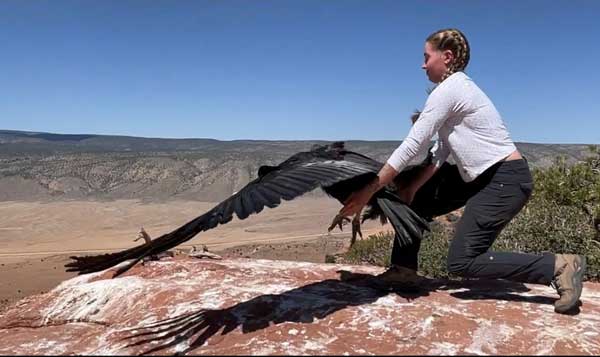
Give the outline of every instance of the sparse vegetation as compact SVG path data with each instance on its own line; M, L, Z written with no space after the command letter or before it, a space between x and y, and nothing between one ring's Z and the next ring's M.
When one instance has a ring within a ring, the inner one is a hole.
M588 261L587 280L600 281L600 149L596 146L590 146L591 155L576 164L568 165L564 157L557 157L553 165L547 168L536 168L532 170L535 188L529 202L502 232L492 247L493 250L538 253L547 252L581 254L586 256ZM437 277L447 277L446 260L449 243L453 234L453 229L438 223L432 225L432 229L422 243L420 254L420 271L428 276ZM350 263L366 263L387 266L389 262L393 232L384 234L374 235L363 241L356 244L348 253L343 256L343 260Z
M357 240L351 249L347 253L343 255L343 260L353 263L364 263L374 265L386 266L390 264L390 254L394 235L392 231L385 233L379 233L374 235L370 235L367 239L361 240Z

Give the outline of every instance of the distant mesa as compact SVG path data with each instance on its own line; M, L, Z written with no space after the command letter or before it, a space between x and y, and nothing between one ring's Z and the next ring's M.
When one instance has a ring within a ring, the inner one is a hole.
M135 199L154 200L179 199L216 202L229 197L259 175L268 173L272 166L301 151L308 151L314 145L331 143L320 140L231 140L227 141L203 138L170 139L111 135L79 134L64 134L10 130L0 130L0 201L34 201L84 199ZM546 167L551 165L557 156L564 156L568 163L575 163L589 154L588 144L555 144L515 143L532 167ZM370 141L348 140L345 145L350 150L361 153L381 162L385 161L401 141ZM319 189L314 195L322 195Z
M3 134L11 135L17 137L41 139L49 141L79 141L99 136L100 135L86 134L56 134L52 133L15 131L9 130L0 130L0 135Z

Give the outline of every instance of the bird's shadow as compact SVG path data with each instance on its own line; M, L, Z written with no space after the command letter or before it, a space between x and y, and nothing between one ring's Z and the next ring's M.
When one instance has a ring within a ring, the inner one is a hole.
M453 296L462 299L491 299L552 304L554 299L536 296L522 296L513 293L530 291L524 284L496 281L492 285L443 279L426 279L418 288L392 289L385 289L373 283L376 276L339 270L340 279L329 279L302 286L279 294L265 294L223 309L205 309L162 320L145 326L132 328L124 331L125 335L122 340L127 342L126 347L141 347L149 345L153 346L141 353L146 354L170 348L188 340L186 348L178 353L183 354L203 345L215 334L225 335L240 326L243 333L251 332L265 328L272 324L278 324L285 322L311 323L347 307L373 303L380 298L389 294L395 294L409 301L428 295L433 291L466 288L470 290L449 293Z

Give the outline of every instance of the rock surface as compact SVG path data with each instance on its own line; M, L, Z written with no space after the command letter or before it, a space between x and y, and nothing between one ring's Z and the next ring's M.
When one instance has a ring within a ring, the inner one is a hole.
M179 256L138 265L122 276L111 279L113 270L80 276L67 280L50 292L25 298L9 308L0 317L0 354L38 355L73 354L99 355L152 353L169 355L173 353L239 355L293 354L600 354L600 284L586 283L579 314L560 315L553 312L554 290L549 287L498 281L477 281L455 282L431 280L418 291L388 292L369 287L372 276L384 270L377 267L245 259L206 260Z

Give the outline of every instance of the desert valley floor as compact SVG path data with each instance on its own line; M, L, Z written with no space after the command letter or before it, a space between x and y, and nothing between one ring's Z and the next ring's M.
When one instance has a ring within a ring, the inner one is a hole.
M49 290L75 274L66 272L63 266L69 259L69 255L96 254L132 247L142 242L133 242L142 226L153 237L157 237L174 229L212 208L216 204L211 202L181 201L150 203L133 200L112 201L4 202L0 202L0 311L7 305L26 296ZM350 237L350 226L345 226L344 231L335 230L328 234L327 229L333 217L342 206L336 201L325 197L301 197L272 209L267 209L242 221L236 218L227 224L201 234L178 247L187 250L193 245L206 245L209 250L227 256L245 256L259 258L324 262L325 255L339 252L348 248ZM380 231L391 230L391 226L369 221L362 226L365 237Z

